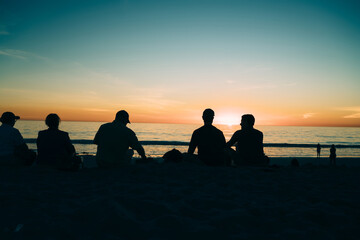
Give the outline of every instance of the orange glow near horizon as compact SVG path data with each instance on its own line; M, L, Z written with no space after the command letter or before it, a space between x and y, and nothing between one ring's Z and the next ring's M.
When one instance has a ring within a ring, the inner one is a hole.
M45 108L45 109L14 107L6 109L0 108L1 112L7 111L11 111L20 116L22 120L44 120L49 113L57 113L60 117L62 121L79 121L108 122L113 121L117 110L106 110L76 109L61 108L49 110ZM269 125L292 126L323 126L346 127L360 127L359 121L355 118L344 118L336 115L310 116L310 114L303 116L288 116L268 115L257 112L254 115L256 119L255 125ZM130 117L130 121L133 123L162 123L185 124L202 124L202 111L190 111L186 114L179 111L172 110L169 114L163 112L158 114L142 113L138 109L134 110L128 110ZM241 120L241 115L246 113L225 111L218 110L218 114L215 108L215 113L214 124L226 125L230 126L235 125L239 125Z

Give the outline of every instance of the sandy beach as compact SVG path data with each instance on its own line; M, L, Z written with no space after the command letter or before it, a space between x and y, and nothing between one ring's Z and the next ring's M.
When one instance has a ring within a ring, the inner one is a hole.
M318 166L306 164L304 159L298 159L302 167L294 168L288 166L268 167L209 167L193 163L139 164L117 169L108 169L86 168L78 172L65 172L37 167L21 168L0 167L0 239L7 239L186 239L359 239L360 209L360 168L356 166L341 166L342 159L338 160L340 166L334 167L323 165ZM272 161L286 162L286 159L272 159ZM360 161L358 158L351 161Z

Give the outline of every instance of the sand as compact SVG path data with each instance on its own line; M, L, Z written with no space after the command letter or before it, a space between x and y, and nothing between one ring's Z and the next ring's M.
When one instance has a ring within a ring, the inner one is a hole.
M187 239L334 239L359 239L360 209L360 168L356 166L318 166L303 164L300 168L283 167L209 167L194 163L162 164L149 163L134 165L118 169L105 169L89 168L76 172L65 172L37 167L19 168L0 167L0 239ZM285 163L287 159L277 159Z

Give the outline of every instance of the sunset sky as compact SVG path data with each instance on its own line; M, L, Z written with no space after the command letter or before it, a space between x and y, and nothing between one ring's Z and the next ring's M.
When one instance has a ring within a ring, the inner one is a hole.
M215 123L238 124L242 114L251 113L256 117L256 123L260 125L360 126L360 1L311 0L307 1L271 1L243 0L233 1L177 0L79 1L22 1L0 1L0 112L12 111L23 119L44 119L48 113L56 112L64 120L91 121L111 121L118 110L123 109L129 111L131 122L201 123L202 110L209 107L215 110Z

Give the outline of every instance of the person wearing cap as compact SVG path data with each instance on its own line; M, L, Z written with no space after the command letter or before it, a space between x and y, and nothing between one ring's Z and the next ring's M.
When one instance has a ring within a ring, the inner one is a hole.
M15 123L20 117L11 112L4 112L1 117L0 120L3 123L0 127L0 164L5 165L31 165L34 161L36 157L36 153L30 150L29 149L22 136L18 129L14 128Z
M134 153L135 152L131 149L135 149L141 157L142 159L146 159L145 152L138 140L135 133L129 128L126 125L130 123L129 118L129 114L124 110L122 110L117 112L115 119L113 122L101 125L99 129L94 138L94 142L97 146L96 160L99 167L115 167L127 165L131 163L131 160Z
M226 159L224 152L225 143L226 143L224 135L222 131L212 125L215 114L213 110L208 108L204 110L202 117L204 124L203 126L195 130L192 135L188 150L188 154L194 154L196 147L198 150L198 155L199 159L207 165L218 166L225 165Z
M226 145L227 146L233 161L237 165L261 165L268 164L268 159L265 155L263 149L263 133L253 127L255 122L254 116L250 114L246 114L242 116L240 126L241 124L241 130L236 131ZM230 147L236 144L236 154Z
M39 131L38 136L36 143L37 143L38 155L37 164L50 166L57 167L61 169L65 169L70 168L71 163L73 162L72 160L76 155L75 149L70 140L68 133L63 131L59 130L60 118L57 114L51 113L45 118L45 123L49 128L45 130Z

